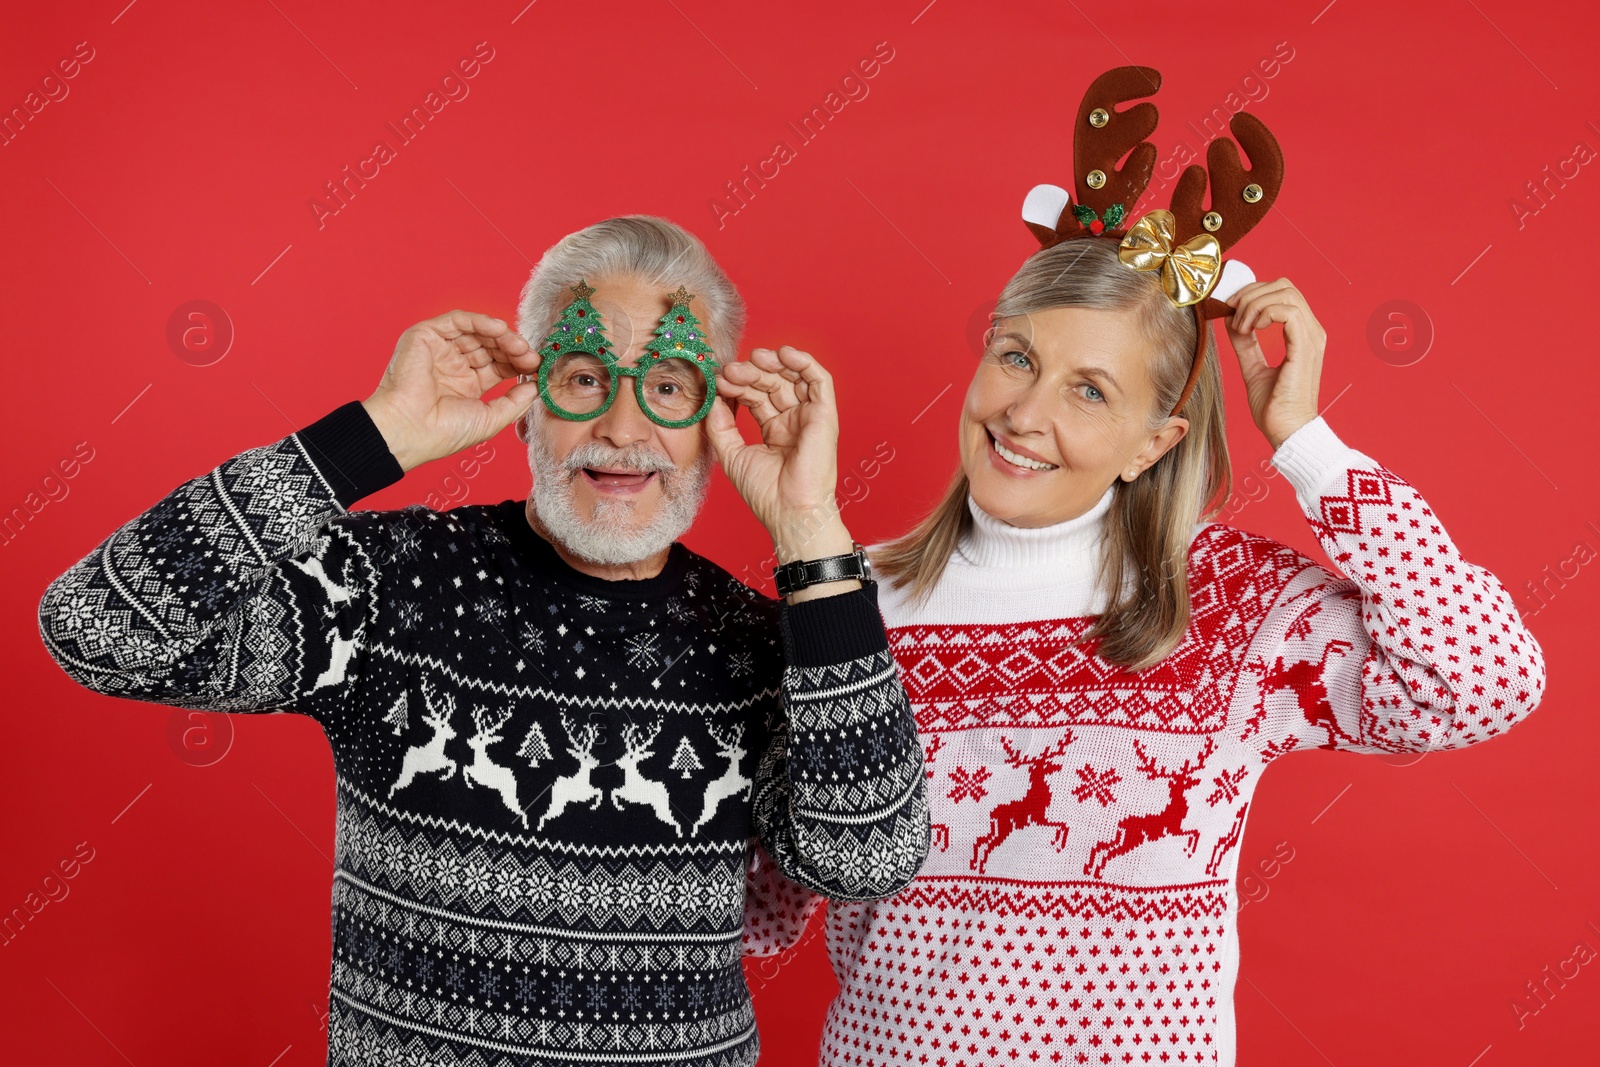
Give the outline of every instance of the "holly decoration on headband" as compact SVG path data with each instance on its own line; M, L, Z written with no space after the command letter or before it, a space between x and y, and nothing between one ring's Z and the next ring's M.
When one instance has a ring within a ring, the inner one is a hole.
M1208 319L1232 314L1226 300L1255 277L1243 262L1223 258L1233 245L1263 219L1278 195L1284 175L1282 150L1265 124L1247 111L1238 111L1228 123L1232 138L1218 137L1208 144L1205 164L1190 164L1179 176L1168 208L1146 211L1119 239L1118 258L1126 267L1154 274L1175 307L1194 307L1197 340L1188 380L1170 414L1180 413L1197 383L1205 359ZM1161 75L1152 68L1129 65L1106 71L1092 82L1082 98L1072 130L1075 195L1055 184L1034 185L1025 198L1021 217L1044 250L1070 239L1116 238L1129 206L1138 204L1151 178L1159 151L1149 139L1158 125L1158 110L1148 99L1161 88ZM1245 168L1240 149L1247 155L1251 166Z
M600 315L588 298L596 291L581 278L577 285L570 287L576 298L565 308L538 350L540 355L553 358L576 351L605 357L610 344Z
M661 319L655 331L655 338L646 345L646 351L656 359L675 357L692 359L706 371L715 366L713 349L707 344L699 321L688 308L694 297L681 285L669 298L673 305Z
M1071 207L1072 212L1079 222L1095 236L1106 230L1115 230L1120 226L1125 216L1124 204L1114 203L1106 208L1102 216L1086 204L1074 203Z

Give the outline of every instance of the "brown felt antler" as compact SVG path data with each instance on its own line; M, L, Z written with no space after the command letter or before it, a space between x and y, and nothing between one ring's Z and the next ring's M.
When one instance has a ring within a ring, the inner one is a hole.
M1074 214L1069 205L1063 205L1053 225L1028 220L1027 225L1044 248L1071 237L1094 235L1120 235L1125 221L1149 182L1158 153L1155 145L1147 140L1158 124L1158 109L1147 101L1118 112L1115 105L1155 94L1162 84L1159 72L1150 67L1126 66L1108 70L1092 81L1079 106L1074 132L1075 203L1091 210L1104 229L1096 231ZM1114 222L1106 219L1106 211L1119 204ZM1126 160L1120 168L1116 165L1126 155Z
M1203 367L1209 319L1232 314L1224 299L1255 277L1246 265L1237 261L1221 262L1221 256L1268 213L1280 190L1284 174L1283 155L1275 138L1259 119L1241 110L1229 123L1235 141L1219 138L1209 144L1206 166L1190 165L1181 176L1172 196L1170 221L1154 214L1132 239L1135 258L1123 261L1139 270L1170 270L1184 255L1187 271L1208 260L1220 270L1197 286L1176 275L1162 277L1168 293L1211 289L1205 299L1187 295L1180 303L1194 308L1197 329L1195 353L1187 381L1171 413L1177 416L1191 396ZM1148 100L1119 112L1114 105L1155 94L1161 86L1161 74L1150 67L1128 66L1109 69L1091 83L1080 104L1074 129L1075 203L1060 186L1036 185L1024 199L1023 220L1044 249L1071 238L1124 237L1132 220L1132 210L1147 187L1158 151L1147 139L1157 127L1158 111ZM1209 233L1218 243L1210 249L1193 238ZM1251 161L1248 171L1240 158L1239 145ZM1209 210L1203 207L1208 185L1212 193Z
M1250 170L1245 169L1234 141L1221 138L1212 141L1207 151L1207 166L1190 165L1181 176L1172 196L1171 208L1175 221L1175 240L1178 244L1206 231L1212 233L1224 252L1264 218L1280 191L1285 171L1281 147L1263 122L1249 113L1240 111L1230 122L1231 132L1250 160ZM1205 318L1229 315L1231 309L1215 298L1207 298L1201 305ZM1201 207L1209 181L1211 193L1209 212Z

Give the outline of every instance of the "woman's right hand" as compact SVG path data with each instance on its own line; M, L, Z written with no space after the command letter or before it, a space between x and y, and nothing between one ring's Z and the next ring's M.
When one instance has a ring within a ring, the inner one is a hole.
M1235 310L1225 321L1228 337L1238 357L1253 418L1275 451L1294 431L1319 416L1318 394L1327 334L1311 311L1304 297L1286 277L1270 282L1257 282L1245 285L1228 302ZM1268 365L1256 333L1273 323L1282 323L1286 354L1277 366Z
M499 319L485 314L456 310L412 326L400 336L392 359L373 394L362 402L402 468L408 470L434 459L442 458L492 438L530 408L539 396L537 381L523 380L501 395L488 401L483 397L504 379L537 374L541 359L527 340Z

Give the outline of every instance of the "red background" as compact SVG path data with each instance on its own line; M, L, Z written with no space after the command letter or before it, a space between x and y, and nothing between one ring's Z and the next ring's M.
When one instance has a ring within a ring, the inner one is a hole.
M852 487L845 517L863 542L896 534L937 497L954 464L953 419L973 362L972 325L1032 245L1018 210L1033 183L1071 184L1068 123L1087 81L1110 65L1144 62L1165 73L1158 141L1165 159L1230 92L1254 92L1289 161L1279 205L1237 251L1264 277L1289 276L1302 288L1329 335L1322 401L1337 432L1421 488L1467 557L1498 574L1530 617L1550 670L1543 706L1526 725L1484 747L1412 761L1319 752L1286 760L1265 780L1241 855L1246 870L1288 850L1294 859L1257 875L1241 919L1244 968L1236 996L1241 1064L1530 1064L1595 1062L1600 963L1532 1001L1525 986L1600 939L1594 651L1600 535L1592 441L1594 228L1600 165L1562 162L1600 149L1599 22L1590 4L1440 3L1019 4L963 0L752 4L689 0L611 4L516 0L458 5L111 1L11 6L0 42L0 107L19 105L81 40L95 56L0 152L0 295L8 337L0 509L41 504L43 479L83 441L94 457L2 547L5 771L0 776L0 912L19 906L81 841L95 854L0 954L0 1055L10 1063L308 1065L324 1061L334 787L327 743L309 719L236 716L225 758L200 768L180 758L171 709L105 699L75 687L44 655L33 615L44 584L179 482L369 393L403 328L455 306L510 316L532 262L559 236L610 214L658 212L700 233L750 301L749 344L793 343L817 353L840 379L844 472L886 441L896 458ZM768 1064L811 1064L832 982L819 935L791 957L751 964ZM483 40L495 51L468 87L320 229L308 202L380 137ZM523 496L530 476L509 433L474 478L427 466L367 505ZM722 482L688 543L739 573L769 553L760 530ZM165 337L173 309L195 298L218 303L237 333L226 358L202 368L176 358ZM1229 521L1322 557L1282 478L1267 480ZM1432 348L1417 363L1368 342L1368 318L1387 300L1411 300L1433 325ZM811 144L789 130L881 41L894 55ZM796 155L722 225L710 203L782 138ZM1225 352L1237 476L1269 455ZM1547 165L1569 175L1527 198ZM1292 51L1266 80L1256 64Z

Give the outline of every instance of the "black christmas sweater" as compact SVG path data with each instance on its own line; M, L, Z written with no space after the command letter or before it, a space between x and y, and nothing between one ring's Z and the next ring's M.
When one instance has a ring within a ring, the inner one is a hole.
M402 475L363 407L354 402L275 444L245 452L182 487L118 530L47 589L39 613L47 650L75 681L105 694L213 711L308 714L326 731L338 781L328 1062L332 1065L754 1064L760 1047L739 953L747 872L762 848L789 878L838 900L889 896L911 882L928 851L929 825L922 752L871 587L789 606L758 593L678 543L657 577L609 582L574 570L528 525L523 504L352 513L353 503Z

